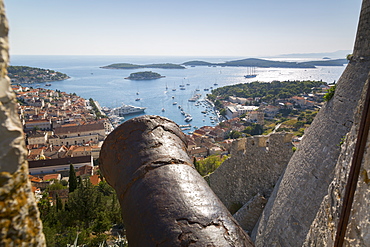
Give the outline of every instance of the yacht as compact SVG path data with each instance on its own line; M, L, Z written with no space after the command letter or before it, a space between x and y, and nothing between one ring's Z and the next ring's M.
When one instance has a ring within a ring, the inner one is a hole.
M123 106L112 109L112 114L120 116L136 113L144 112L146 108L147 107L138 107L130 105L123 104L121 105Z

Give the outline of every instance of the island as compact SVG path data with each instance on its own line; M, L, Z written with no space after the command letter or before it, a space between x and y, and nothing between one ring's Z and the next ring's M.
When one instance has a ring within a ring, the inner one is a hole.
M113 64L106 66L101 67L99 68L108 69L131 69L148 68L152 68L171 69L185 69L185 67L181 65L169 63L157 64L139 65L127 63L116 63L118 64Z
M141 72L131 73L130 76L125 78L125 79L134 80L150 80L162 78L166 77L164 76L163 76L158 73L150 71L143 71L145 72Z
M25 66L9 66L8 69L8 75L11 80L12 83L41 83L48 82L65 80L71 77L63 73L48 69L37 68Z
M273 68L316 68L316 66L342 66L347 63L348 63L347 59L325 60L321 61L297 62L275 61L262 59L252 58L248 58L246 59L229 61L222 63L212 63L201 61L191 61L183 63L182 65L189 66L211 66L234 67L252 67Z
M348 59L330 59L324 58L324 60L316 61L297 62L277 61L263 59L253 58L249 58L245 59L237 60L223 62L219 63L214 63L203 61L196 60L192 61L185 62L181 64L164 63L160 64L156 64L140 65L128 63L120 63L112 64L107 66L99 67L105 69L134 69L149 68L172 69L185 69L185 66L195 67L196 66L203 66L214 67L218 66L225 67L249 67L272 68L316 68L316 66L342 66L348 63Z

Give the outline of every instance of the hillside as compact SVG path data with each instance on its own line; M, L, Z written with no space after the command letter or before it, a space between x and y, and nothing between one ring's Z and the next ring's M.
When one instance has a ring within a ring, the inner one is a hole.
M63 73L48 69L37 68L25 66L9 66L8 69L8 75L11 80L12 83L39 83L55 81L65 80L69 78L69 76Z

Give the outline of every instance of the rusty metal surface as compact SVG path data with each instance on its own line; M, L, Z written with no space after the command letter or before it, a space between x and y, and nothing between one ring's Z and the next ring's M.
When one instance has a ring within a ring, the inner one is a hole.
M129 120L117 128L108 136L103 145L100 156L101 164L100 168L107 180L116 190L121 204L123 218L127 231L129 246L254 246L248 236L236 222L202 177L198 174L186 152L185 136L174 122L162 117L146 115Z

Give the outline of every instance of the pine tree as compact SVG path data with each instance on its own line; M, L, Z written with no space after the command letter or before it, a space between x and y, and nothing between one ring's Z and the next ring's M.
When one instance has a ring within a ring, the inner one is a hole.
M77 179L75 170L73 165L71 164L70 163L69 179L69 193L73 192L77 187Z

